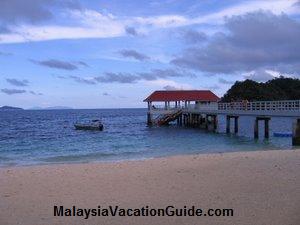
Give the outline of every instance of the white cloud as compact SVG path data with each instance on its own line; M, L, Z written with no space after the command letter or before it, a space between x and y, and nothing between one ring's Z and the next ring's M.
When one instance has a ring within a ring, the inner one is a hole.
M144 84L151 87L163 89L168 86L173 88L176 89L181 90L179 89L185 90L192 89L194 88L190 85L185 83L179 83L175 81L171 80L163 79L156 79L158 80L144 81L140 81Z
M222 23L224 19L224 17L229 17L233 16L242 15L246 13L255 11L260 10L269 11L273 13L274 14L282 14L280 13L292 14L299 13L299 10L293 5L298 1L296 0L261 0L257 1L251 1L226 8L215 13L213 13L200 17L194 19L194 23Z
M14 33L5 33L0 35L0 43L11 43L31 41L56 40L54 39L68 39L91 38L108 38L120 36L125 34L124 28L123 24L119 21L115 21L111 15L103 15L95 11L90 10L82 11L74 10L69 12L69 17L73 19L77 24L72 26L46 25L40 26L28 25L24 25L13 27Z
M225 17L229 17L233 15L241 15L253 11L261 9L264 10L268 10L276 14L284 13L291 14L299 13L299 9L293 5L298 1L294 0L275 0L271 1L267 0L261 1L252 1L229 7L214 13L192 18L182 15L165 15L145 17L120 17L110 14L104 14L97 11L88 9L84 10L68 9L61 16L65 17L62 20L67 22L73 25L36 25L20 24L13 27L8 27L14 32L0 34L0 43L11 43L33 41L37 41L61 39L99 38L109 38L127 35L126 30L127 27L135 27L140 33L147 33L153 29L159 29L197 24L218 24L223 22Z
M148 26L156 28L165 28L182 26L190 24L190 20L187 18L183 16L177 15L161 15L163 16L149 17L139 17L133 18L132 22L136 23L143 26Z

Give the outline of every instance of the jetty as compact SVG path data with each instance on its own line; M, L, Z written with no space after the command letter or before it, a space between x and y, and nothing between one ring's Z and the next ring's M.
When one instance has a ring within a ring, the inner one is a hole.
M147 120L147 125L166 125L173 121L176 121L178 125L183 126L201 127L209 130L216 131L218 124L218 116L222 115L226 116L226 134L231 132L230 122L232 118L234 121L234 133L238 134L239 128L239 117L244 116L252 116L255 118L253 126L254 130L253 136L257 139L259 136L259 121L264 121L264 137L269 139L269 122L272 117L289 117L294 119L293 122L292 145L300 145L300 100L268 101L256 101L250 102L246 101L225 103L221 102L219 97L209 90L172 90L170 91L155 91L143 101L148 103Z

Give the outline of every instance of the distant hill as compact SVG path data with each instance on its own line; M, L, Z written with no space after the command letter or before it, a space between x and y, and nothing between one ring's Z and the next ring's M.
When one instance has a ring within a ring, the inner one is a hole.
M1 108L0 106L0 111L11 111L20 110L24 110L24 109L16 107L8 106L2 106Z
M44 107L46 108L38 107L33 107L29 109L31 110L60 110L73 109L73 108L65 106L54 106L52 107Z
M51 110L59 110L72 109L71 107L63 106L55 106L51 107L48 107L44 109Z
M282 100L300 100L300 80L292 78L279 77L268 81L264 83L260 83L252 80L238 81L228 90L221 100L222 102L239 101L243 100L254 101Z

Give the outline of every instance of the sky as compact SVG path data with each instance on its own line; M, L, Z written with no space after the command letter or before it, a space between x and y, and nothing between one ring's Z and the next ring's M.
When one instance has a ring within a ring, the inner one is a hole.
M300 0L264 0L244 1L230 0L226 1L212 0L112 0L108 1L102 0L0 0L0 105L18 106L23 108L65 106L76 108L120 108L145 107L144 99L155 90L208 89L222 97L235 81L241 81L247 79L263 82L281 76L300 78Z

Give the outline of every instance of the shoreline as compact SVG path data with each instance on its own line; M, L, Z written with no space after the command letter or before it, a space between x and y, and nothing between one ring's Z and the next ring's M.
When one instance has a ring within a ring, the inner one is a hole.
M36 166L0 168L0 224L121 224L165 224L237 224L250 225L254 224L293 225L300 221L299 211L300 207L300 150L271 150L269 151L239 152L210 154L180 155L134 161L110 162L101 163L97 162L68 164L60 164ZM99 206L118 205L122 207L139 207L146 205L153 207L164 207L170 205L175 205L179 207L195 205L202 208L233 208L235 212L233 217L174 217L170 218L148 217L93 217L86 220L79 217L53 217L53 205L62 205L66 207L90 208Z
M189 153L185 153L164 155L158 156L146 157L142 157L127 159L102 160L80 161L73 161L67 162L67 161L48 163L25 164L4 165L0 165L0 170L4 169L17 168L28 168L35 167L54 166L71 165L92 164L114 164L139 161L145 161L158 159L165 158L181 157L190 156L197 156L214 155L231 154L248 153L257 152L288 151L295 151L299 150L300 152L300 148L291 148L287 149L268 149L258 150L248 151L250 150L242 151L219 152Z

